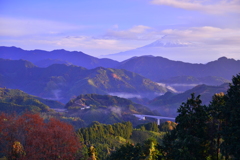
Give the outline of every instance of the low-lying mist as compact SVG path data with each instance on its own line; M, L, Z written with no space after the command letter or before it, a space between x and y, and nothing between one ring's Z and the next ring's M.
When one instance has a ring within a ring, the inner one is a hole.
M134 98L141 98L143 97L139 94L137 94L122 92L111 92L113 93L108 93L109 95L116 96L122 98L127 98L125 99Z

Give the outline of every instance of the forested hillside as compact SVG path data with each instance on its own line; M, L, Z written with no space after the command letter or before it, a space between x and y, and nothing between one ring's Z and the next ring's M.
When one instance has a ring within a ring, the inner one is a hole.
M122 98L115 96L105 95L91 94L87 94L85 95L81 95L76 98L71 100L67 103L65 107L68 109L68 113L72 116L78 116L82 119L88 124L92 122L93 121L98 121L102 123L109 124L115 123L119 122L130 121L135 125L140 123L137 118L132 115L133 114L141 114L154 115L158 114L151 111L151 110L144 106L139 104L134 103L130 100Z
M81 94L90 94L94 93L99 94L112 94L112 93L116 95L120 94L133 96L154 97L157 95L162 94L168 91L167 87L161 86L154 82L135 73L120 69L113 69L100 67L93 69L89 70L85 68L76 66L69 66L62 64L55 64L50 66L46 68L40 68L35 66L31 63L27 61L21 60L8 60L0 59L0 77L1 75L0 83L2 87L13 88L17 88L22 90L28 93L44 98L58 100L64 103L68 102L71 98L75 98L77 96Z
M51 104L56 105L57 103L50 100L38 99L35 97L27 94L19 90L15 90L11 89L0 88L0 110L1 112L10 113L14 113L14 112L19 114L27 111L34 112L34 113L41 112L46 112L50 111L50 107L43 103L45 102L48 102L48 104L53 103ZM61 103L59 103L59 106L61 106Z

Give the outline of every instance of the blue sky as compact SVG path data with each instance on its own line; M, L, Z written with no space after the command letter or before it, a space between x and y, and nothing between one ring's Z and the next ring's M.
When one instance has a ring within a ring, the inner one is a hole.
M72 51L77 50L96 57L103 55L116 53L144 46L166 35L171 39L177 39L184 42L190 42L198 45L195 49L209 48L211 50L218 51L218 57L222 56L226 56L230 58L240 59L240 0L67 0L69 1L61 0L11 0L0 0L0 46L14 46L29 50L36 49L50 50L59 49L64 49Z

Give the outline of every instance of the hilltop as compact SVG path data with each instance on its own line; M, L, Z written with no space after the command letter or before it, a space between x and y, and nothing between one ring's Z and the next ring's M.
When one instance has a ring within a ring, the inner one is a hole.
M19 114L27 111L34 112L34 113L39 112L48 112L50 111L50 107L52 108L56 107L60 108L64 105L59 102L54 101L50 100L43 99L35 96L30 95L20 90L16 89L14 89L0 88L0 111L8 113L13 113L15 112Z

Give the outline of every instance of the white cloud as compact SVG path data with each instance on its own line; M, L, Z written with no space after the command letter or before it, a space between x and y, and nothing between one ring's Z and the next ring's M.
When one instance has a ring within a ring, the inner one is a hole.
M135 26L128 30L128 32L135 33L143 33L148 29L152 29L150 27L142 25L137 25L139 26Z
M152 0L151 3L153 4L160 5L164 5L171 6L176 8L180 8L188 10L197 10L215 14L221 14L229 12L233 12L240 13L240 1L238 0Z
M142 25L136 25L129 29L125 30L109 30L102 36L101 37L105 39L117 39L134 40L145 40L151 38L149 39L153 39L154 35L156 40L156 35L153 29L150 27Z
M132 49L133 45L130 43L117 40L113 39L98 39L88 36L69 36L65 37L59 36L37 36L33 37L19 37L12 39L0 39L0 41L1 45L8 46L14 46L29 50L37 49L41 49L50 51L56 49L64 49L72 51L81 51L87 54L95 56L101 56L99 55L109 54L126 50Z
M175 29L168 29L160 31L161 34L163 34L167 35L167 38L172 39L179 39L185 41L193 42L198 43L209 45L235 45L240 44L240 29L233 29L225 28L225 29L214 27L208 26L205 26L201 27L193 27L185 30Z
M107 48L112 49L116 47L118 42L117 40L105 39L97 39L87 36L67 36L69 37L64 37L56 40L54 41L53 42L60 47L75 47L90 48L101 49L105 49Z
M78 30L84 28L84 26L78 26L64 23L53 21L45 20L27 19L23 19L4 17L0 17L0 36L10 36L14 37L23 36L33 35L46 34L50 34L48 35L61 33L69 30Z

